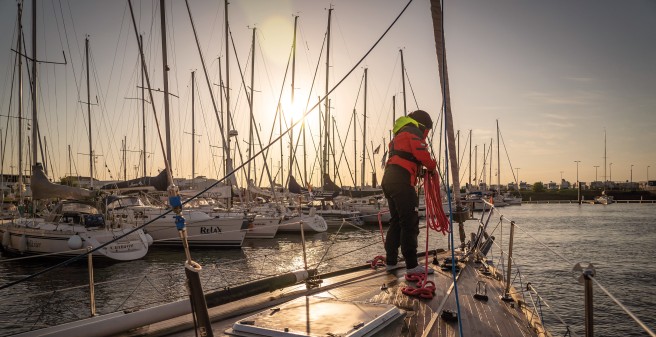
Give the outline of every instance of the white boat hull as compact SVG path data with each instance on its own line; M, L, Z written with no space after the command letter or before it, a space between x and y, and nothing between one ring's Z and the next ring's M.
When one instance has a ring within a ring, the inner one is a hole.
M318 233L327 231L328 227L327 222L321 216L317 215L304 215L300 216L295 216L283 221L280 225L278 229L279 232L286 232L301 233L301 221L303 224L303 231L308 232L313 232Z
M247 221L244 217L211 217L203 212L192 210L184 210L182 214L185 218L187 241L190 247L213 247L240 248L246 235ZM131 207L114 211L113 216L119 218L123 217L124 221L140 226L147 222L158 218L144 227L146 232L152 236L154 246L181 246L181 240L175 224L174 213L170 213L159 217L167 210L158 208L146 207Z
M257 215L253 220L248 226L245 237L248 239L259 238L274 238L276 233L278 232L279 225L281 221L281 217L272 217Z
M89 247L96 248L122 235L129 233L134 228L86 228L81 225L73 225L60 223L56 224L43 222L42 219L33 220L29 219L18 219L12 222L6 223L0 226L0 234L2 238L2 248L9 253L24 255L35 255L54 254L58 257L70 257L80 255ZM94 252L92 256L121 261L128 261L143 258L148 251L149 239L143 231L140 229Z

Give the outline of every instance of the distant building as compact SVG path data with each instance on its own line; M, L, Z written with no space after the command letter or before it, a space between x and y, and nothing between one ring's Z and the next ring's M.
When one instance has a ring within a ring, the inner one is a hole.
M545 189L550 190L556 190L558 189L558 185L555 182L551 181L549 183L545 184L544 183Z
M561 179L561 183L559 188L562 189L567 189L571 188L571 184L570 182L565 180L566 179Z
M644 183L644 190L646 190L652 192L656 192L656 180L650 180Z
M518 186L513 182L512 182L508 184L506 188L507 188L508 191L516 191L518 190Z
M594 181L590 183L590 189L598 190L599 189L603 189L604 187L604 183L600 181Z
M628 182L619 182L616 187L622 190L627 190L631 191L638 190L639 188L639 183L637 182L630 182L626 181Z
M529 184L526 183L528 182L521 182L520 180L519 189L522 190L529 190L533 187Z

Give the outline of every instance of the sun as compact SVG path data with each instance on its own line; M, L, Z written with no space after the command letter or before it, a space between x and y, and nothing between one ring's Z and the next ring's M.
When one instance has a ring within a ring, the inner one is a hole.
M293 103L290 98L287 102L282 102L282 110L284 115L286 119L296 121L300 120L303 116L304 112L304 105L300 99L296 99Z

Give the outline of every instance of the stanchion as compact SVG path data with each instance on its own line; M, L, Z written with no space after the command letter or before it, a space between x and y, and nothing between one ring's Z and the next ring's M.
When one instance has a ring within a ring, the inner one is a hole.
M193 318L197 336L208 337L213 337L213 333L209 316L207 305L200 278L201 265L192 260L187 239L187 234L184 217L181 215L182 211L182 205L177 186L173 185L168 187L169 203L175 213L175 222L184 250L186 258L185 267L185 271Z
M87 249L88 255L87 254L88 260L89 286L90 304L90 311L91 317L95 316L96 314L95 295L95 291L93 263L92 253L93 247L88 245Z

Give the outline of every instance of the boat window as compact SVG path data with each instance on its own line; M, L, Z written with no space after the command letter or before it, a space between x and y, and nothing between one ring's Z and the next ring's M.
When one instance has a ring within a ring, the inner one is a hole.
M98 210L94 207L90 205L79 203L64 203L66 204L62 204L61 211L63 213L69 213L75 212L89 214L99 214Z
M83 223L85 227L101 227L105 224L103 215L101 214L84 214L82 220L83 218Z

